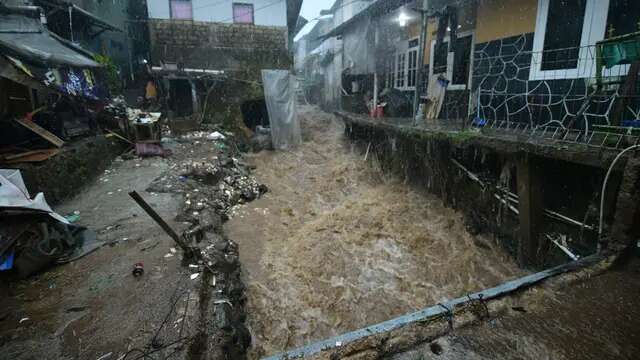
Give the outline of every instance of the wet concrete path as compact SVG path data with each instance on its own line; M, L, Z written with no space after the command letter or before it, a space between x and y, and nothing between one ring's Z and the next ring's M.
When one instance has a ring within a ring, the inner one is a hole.
M238 208L236 214L225 226L226 233L240 245L240 255L248 291L248 320L254 339L252 358L268 355L372 324L470 292L493 286L523 274L509 257L486 237L474 238L465 230L461 214L445 207L437 197L428 195L376 170L375 159L368 164L360 153L344 140L342 124L330 115L308 107L301 110L304 145L291 152L262 152L247 158L257 167L255 175L257 180L268 185L271 191L261 199Z

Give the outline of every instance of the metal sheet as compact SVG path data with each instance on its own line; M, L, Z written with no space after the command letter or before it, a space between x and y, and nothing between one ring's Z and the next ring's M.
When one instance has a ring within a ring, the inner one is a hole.
M0 14L0 51L4 54L20 58L22 60L50 66L57 66L64 65L83 68L96 68L102 66L91 59L53 36L40 24L39 19L30 18L26 16L11 14Z

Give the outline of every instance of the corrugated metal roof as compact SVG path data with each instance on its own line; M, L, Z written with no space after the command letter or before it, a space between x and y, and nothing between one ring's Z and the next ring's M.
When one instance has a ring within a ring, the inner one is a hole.
M75 67L99 67L102 66L77 49L75 49L66 42L54 36L41 24L39 19L31 18L23 15L15 14L0 14L0 53L16 57L24 61L52 66L56 66L63 65Z

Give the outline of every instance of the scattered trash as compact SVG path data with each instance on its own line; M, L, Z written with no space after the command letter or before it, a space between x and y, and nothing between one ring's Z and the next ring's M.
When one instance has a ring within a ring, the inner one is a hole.
M223 140L227 138L224 135L217 131L216 131L212 133L208 135L207 134L207 139L212 140Z
M194 280L199 277L200 273L195 273L190 275L191 280Z
M80 312L85 311L88 307L86 306L76 306L68 308L65 310L67 313Z
M27 317L24 318L20 319L19 322L21 324L24 322L28 321L31 319Z
M99 357L97 360L105 360L112 356L113 353L111 352L108 353Z
M337 347L338 347L342 346L342 342L341 341L337 341L335 345Z
M172 248L169 249L171 253L175 254L177 251L176 249L172 247Z
M141 262L137 262L139 263L134 264L134 267L132 273L134 277L138 277L143 275L144 271L143 263Z
M77 210L72 213L65 216L65 218L69 223L73 223L79 220L80 218L80 212Z
M164 255L164 258L169 258L175 256L171 253L168 253Z

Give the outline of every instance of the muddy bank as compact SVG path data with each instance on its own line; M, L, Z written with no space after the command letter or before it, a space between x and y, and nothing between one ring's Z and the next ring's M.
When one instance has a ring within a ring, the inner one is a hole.
M547 285L542 289L532 290L530 295L520 299L504 311L474 325L458 329L438 339L428 342L409 351L387 357L392 360L431 359L471 359L475 360L494 359L635 359L640 348L640 334L637 330L640 323L640 313L637 300L640 293L640 260L636 257L626 264L599 274L556 287L552 290Z
M23 359L98 359L134 359L149 355L155 358L200 359L243 358L250 339L244 323L245 288L241 280L237 245L223 235L221 225L235 204L257 198L264 191L239 161L232 141L212 141L202 132L162 142L174 152L170 158L118 159L95 181L79 191L75 197L54 209L63 214L79 211L79 223L94 229L107 246L75 262L54 268L26 280L10 282L0 279L0 351L0 358ZM175 231L189 239L189 245L203 256L197 259L188 258L176 244L127 194L133 190L137 191ZM143 263L145 273L138 278L131 275L135 263Z
M256 167L255 178L269 186L271 191L262 198L241 208L225 227L230 237L239 243L241 261L246 270L248 323L254 339L251 358L268 355L371 324L454 297L495 285L522 273L504 251L489 238L481 235L473 236L466 231L461 214L444 206L441 200L418 189L408 186L393 176L384 175L375 164L372 168L364 159L365 154L356 150L343 137L343 125L332 116L309 107L302 109L304 145L292 152L264 152L248 158Z

